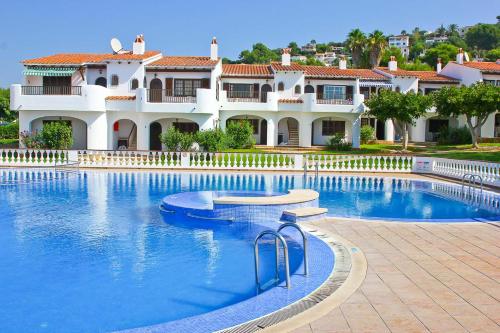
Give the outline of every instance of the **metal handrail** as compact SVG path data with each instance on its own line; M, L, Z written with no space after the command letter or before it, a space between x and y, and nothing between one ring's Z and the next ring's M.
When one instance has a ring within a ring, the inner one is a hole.
M305 233L299 225L295 223L288 222L283 224L277 229L278 234L279 233L284 229L288 227L292 227L299 231L302 237L303 243L303 247L304 267L304 275L308 276L308 267L307 252L308 254L307 247L307 239Z
M259 247L258 242L263 236L270 235L274 236L276 247L276 279L279 279L279 254L278 239L281 243L283 248L284 254L285 265L286 277L286 287L289 288L291 287L290 274L289 262L288 249L287 243L283 236L277 232L271 230L267 230L260 233L256 238L254 242L254 248L255 270L256 285L260 288L259 271Z
M479 180L480 189L480 193L484 192L483 191L483 180L482 176L474 174L464 174L462 177L462 182L461 180L462 188L462 192L463 194L464 190L466 178L468 178L468 187L470 193L472 186L476 187L476 178L480 179Z

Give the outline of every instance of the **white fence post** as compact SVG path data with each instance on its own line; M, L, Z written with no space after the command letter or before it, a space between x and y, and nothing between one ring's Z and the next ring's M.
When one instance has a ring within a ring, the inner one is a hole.
M184 168L189 168L190 166L190 160L191 154L187 152L182 152L181 155L181 167Z

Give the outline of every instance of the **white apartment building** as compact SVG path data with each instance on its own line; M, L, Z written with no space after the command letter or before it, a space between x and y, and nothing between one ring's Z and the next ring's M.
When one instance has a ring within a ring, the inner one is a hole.
M500 64L489 63L488 73L469 67L469 62L455 65L472 70L477 74L470 74L468 70L453 70L454 64L450 64L441 72L409 72L398 69L396 61L391 61L388 68L364 69L348 69L343 58L338 67L304 66L291 62L289 49L284 49L281 61L262 65L234 64L223 65L218 55L218 44L214 37L210 46L210 56L164 56L158 51L147 51L144 38L138 35L131 50L105 54L58 54L24 61L24 83L11 85L11 107L19 112L20 131L34 132L40 130L48 121L67 121L72 127L75 149L114 150L118 149L143 150L159 150L163 148L158 136L172 126L182 131L192 132L226 126L229 121L236 119L247 119L253 126L257 144L271 146L301 146L324 145L333 134L340 133L357 148L360 144L359 139L360 127L364 124L375 126L378 140L393 141L398 132L398 125L391 121L381 122L365 117L364 100L382 89L411 90L427 93L444 85L468 84L475 80L500 80ZM412 128L411 139L415 141L433 140L434 119L444 122L431 111ZM483 129L483 136L491 137L495 135L494 120ZM453 127L457 121L448 120Z
M390 36L388 39L388 43L389 47L396 47L400 49L402 54L407 58L408 58L410 49L410 43L409 36L407 35L398 35L394 36Z
M425 44L430 45L437 43L441 43L449 41L447 36L432 36L434 37L429 37L425 39Z

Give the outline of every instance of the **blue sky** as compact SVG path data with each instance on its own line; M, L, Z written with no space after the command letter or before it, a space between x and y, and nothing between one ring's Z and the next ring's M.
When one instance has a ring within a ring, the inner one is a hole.
M307 1L255 0L242 2L222 0L202 1L192 0L176 1L124 1L106 0L94 1L50 0L32 1L7 1L3 3L0 18L0 87L20 82L22 67L19 62L24 59L64 52L109 52L109 39L117 36L126 48L130 48L135 35L141 33L145 35L147 49L161 50L164 54L177 55L209 55L209 44L212 36L218 36L220 56L236 58L241 50L249 48L256 42L263 42L273 48L286 46L288 42L293 40L301 44L315 38L318 42L331 41L342 41L351 29L358 27L367 32L379 29L387 34L398 33L403 29L411 30L416 26L426 29L433 29L442 24L470 25L479 22L493 23L500 12L500 0L421 0L410 2L398 0L370 1L361 0L353 1L324 0Z

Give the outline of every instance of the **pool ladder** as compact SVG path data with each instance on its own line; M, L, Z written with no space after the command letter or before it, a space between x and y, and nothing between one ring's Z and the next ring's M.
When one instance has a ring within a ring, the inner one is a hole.
M279 257L280 248L279 243L281 243L283 249L285 265L286 283L287 288L291 288L290 274L289 261L288 246L286 241L281 232L284 228L291 227L297 229L300 233L302 237L303 243L304 271L304 275L307 276L308 274L307 247L307 238L302 228L295 223L283 223L276 231L272 230L266 230L260 233L256 238L254 242L255 276L257 286L260 288L259 269L259 240L266 235L272 235L275 241L275 279L279 281L279 269L280 255Z
M314 182L316 183L318 179L319 173L319 160L317 159L314 160L314 171L315 175ZM303 166L304 168L304 181L307 181L307 176L309 164L308 166L307 156Z
M472 189L477 187L477 183L480 187L480 194L482 194L483 190L483 179L480 175L472 174L464 174L462 178L461 185L462 183L462 194L464 194L464 190L466 186L467 187L468 191L468 193L470 193ZM476 179L478 179L478 184L477 182L476 184ZM466 185L466 181L468 181L468 184Z

